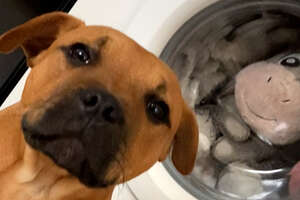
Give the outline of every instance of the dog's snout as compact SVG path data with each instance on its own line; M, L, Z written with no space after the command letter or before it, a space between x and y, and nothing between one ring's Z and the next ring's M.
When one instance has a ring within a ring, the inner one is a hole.
M99 91L85 90L80 92L80 101L81 105L80 107L83 112L90 113L97 113L97 116L101 116L102 120L109 123L117 123L122 121L123 119L123 115L122 110L116 98L112 95L105 91Z

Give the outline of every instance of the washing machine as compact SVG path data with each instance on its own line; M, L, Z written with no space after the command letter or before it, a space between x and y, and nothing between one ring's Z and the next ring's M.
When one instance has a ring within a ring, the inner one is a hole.
M126 33L171 66L179 78L185 98L191 107L196 109L207 104L207 98L197 99L191 94L199 93L199 84L207 84L211 78L208 73L200 77L207 82L197 82L197 76L192 73L206 73L205 68L213 68L217 65L221 65L231 71L230 76L237 74L229 69L238 71L242 68L232 69L236 64L242 67L261 60L270 59L276 55L283 59L291 52L297 52L299 36L297 28L300 6L299 1L266 0L258 1L221 0L217 1L211 0L185 0L181 1L148 1L139 11ZM261 200L265 199L270 200L290 199L288 192L288 180L287 176L291 166L296 163L288 164L286 160L278 162L273 160L271 165L261 162L258 167L248 168L250 166L233 165L223 170L218 178L215 177L217 170L211 170L212 166L219 165L213 160L201 158L201 154L212 146L200 132L198 158L192 174L185 177L178 173L169 158L164 163L158 163L148 171L128 183L129 188L137 199L148 200L156 199L165 200L223 200L238 199ZM299 143L297 142L288 148L296 149ZM259 148L247 150L261 153ZM293 159L300 160L298 151ZM201 118L197 123L203 124ZM258 176L260 181L254 178ZM188 82L186 76L190 77Z
M212 59L222 66L244 66L250 63L269 58L287 50L296 51L299 25L296 18L300 18L300 3L296 0L142 0L112 0L108 1L102 0L78 0L70 11L71 14L82 19L89 25L107 25L117 29L126 34L145 48L159 57L173 68L183 86L183 93L190 106L195 107L207 103L206 99L200 99L190 95L190 93L199 93L199 81L190 79L192 72L197 71L194 64L191 70L190 63L195 62L202 65L214 66L216 62L210 62ZM132 180L118 187L113 194L113 200L198 200L262 199L271 200L290 199L287 188L289 167L273 168L265 170L258 170L238 165L230 169L223 166L221 174L231 173L231 177L222 186L211 170L219 167L213 166L215 162L210 160L211 166L203 166L202 163L206 161L197 158L196 165L191 175L183 176L178 173L172 164L169 158L164 162L155 164L151 169ZM27 76L29 72L28 70L0 108L4 108L19 100ZM265 38L255 37L261 34L260 30L264 31L263 34L273 32L277 34L279 27L289 30L288 35L280 33L278 37L265 36ZM206 136L202 135L199 140L200 152L209 150L211 144ZM238 37L242 39L239 47L230 44ZM187 67L182 72L181 66ZM251 177L248 179L244 182L244 177ZM246 38L251 37L250 43ZM242 189L236 191L237 187ZM231 56L234 54L240 57Z

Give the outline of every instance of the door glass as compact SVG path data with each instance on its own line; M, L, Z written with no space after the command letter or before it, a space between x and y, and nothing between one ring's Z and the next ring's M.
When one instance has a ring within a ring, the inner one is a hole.
M294 172L300 167L295 167L300 159L300 127L298 122L300 115L300 84L298 80L300 73L300 3L296 0L285 1L279 0L266 1L256 0L250 1L239 0L221 1L201 11L185 23L171 39L160 57L178 74L182 88L182 92L188 104L194 109L199 127L199 142L198 153L195 168L189 176L181 176L175 169L169 159L163 164L175 180L198 199L235 199L276 200L289 199L300 190L300 186L293 184L300 175Z

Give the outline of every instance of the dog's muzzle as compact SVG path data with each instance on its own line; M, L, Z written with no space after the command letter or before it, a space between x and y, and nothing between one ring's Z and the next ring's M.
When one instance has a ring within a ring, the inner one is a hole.
M119 101L112 95L105 90L89 89L80 89L67 95L62 95L59 101L49 101L42 107L30 109L23 117L22 126L26 142L34 148L49 156L58 165L66 169L83 183L88 186L93 187L104 187L108 185L113 184L115 180L106 180L105 175L110 165L116 158L116 156L125 140L125 124L124 115ZM36 112L42 113L38 118Z

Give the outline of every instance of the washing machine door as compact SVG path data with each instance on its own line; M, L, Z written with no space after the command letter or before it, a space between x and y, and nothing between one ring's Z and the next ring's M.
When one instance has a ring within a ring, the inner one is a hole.
M299 142L284 145L279 147L260 135L250 124L238 121L239 131L247 130L251 134L251 139L237 142L240 148L230 143L224 143L224 150L231 154L233 149L235 154L226 155L212 150L215 144L227 137L219 123L225 120L215 118L216 113L220 114L219 109L227 109L234 98L234 85L237 74L250 64L264 60L276 64L282 64L284 60L299 54L300 18L300 2L296 0L254 0L250 1L242 0L213 1L209 0L183 1L164 1L157 5L154 0L141 10L140 16L136 23L132 23L128 33L138 40L144 47L158 55L174 70L178 77L182 88L182 92L188 104L194 108L199 126L199 148L195 168L189 176L183 176L177 172L169 158L165 162L157 164L147 172L128 183L130 187L138 199L146 200L150 199L169 200L223 200L236 199L259 200L274 200L291 199L288 186L289 180L288 175L292 167L300 160L297 146ZM155 9L157 15L146 23L139 21L143 15L150 15ZM136 28L147 24L146 36L143 28ZM229 162L228 158L235 156L239 157ZM264 157L266 151L271 153ZM253 145L248 144L255 141ZM214 109L209 108L217 108L218 112ZM257 162L258 157L262 158ZM234 131L231 126L230 131ZM274 156L278 154L282 156Z
M155 199L162 200L194 200L198 199L183 188L169 173L161 163L158 163L149 170L138 177L128 182L128 185L135 197L139 200L151 200Z

